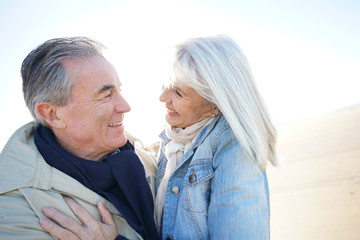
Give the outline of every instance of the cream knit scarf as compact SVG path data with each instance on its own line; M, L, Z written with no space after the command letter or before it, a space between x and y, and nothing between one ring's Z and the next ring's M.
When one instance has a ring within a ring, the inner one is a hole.
M169 179L171 175L174 171L176 167L183 157L186 152L188 151L195 141L199 133L206 125L210 123L213 118L207 118L203 120L188 127L184 129L180 128L173 128L167 124L165 132L170 141L165 147L164 153L168 161L166 167L165 173L159 186L156 197L156 207L155 205L157 220L157 225L160 230L161 221L165 199L166 191Z

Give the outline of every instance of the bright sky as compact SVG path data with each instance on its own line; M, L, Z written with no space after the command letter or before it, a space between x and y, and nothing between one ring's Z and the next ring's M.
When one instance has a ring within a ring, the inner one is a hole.
M125 127L127 131L142 139L146 146L154 141L164 126L164 106L158 101L163 77L159 61L162 51L173 42L189 37L219 34L228 34L238 42L248 58L260 90L268 106L274 122L280 124L313 117L348 106L360 104L359 84L360 79L360 0L304 0L298 1L280 0L276 1L262 0L138 0L66 0L60 1L38 0L16 0L10 1L0 0L0 34L1 38L0 53L0 109L1 113L0 150L14 131L32 119L22 98L21 81L19 71L22 60L34 48L50 38L81 35L91 37L105 44L109 51L109 58L117 69L122 82L124 95L132 107L132 111L126 115Z

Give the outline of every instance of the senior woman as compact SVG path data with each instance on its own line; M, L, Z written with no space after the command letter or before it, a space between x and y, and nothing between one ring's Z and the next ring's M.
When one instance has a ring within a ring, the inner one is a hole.
M159 153L156 187L156 219L162 239L269 239L270 226L269 219L269 195L266 168L268 161L277 166L275 150L276 132L263 101L257 89L248 63L237 43L227 36L220 36L190 39L174 47L170 63L170 82L164 88L159 100L165 103L167 126L161 135L162 141Z
M248 62L238 45L227 36L191 39L174 47L171 64L170 84L164 90L160 98L167 108L166 120L168 124L161 136L163 140L158 161L156 206L158 224L161 229L161 235L165 239L269 239L269 194L265 170L268 161L275 165L277 164L275 153L276 131L271 122L265 106L257 90Z

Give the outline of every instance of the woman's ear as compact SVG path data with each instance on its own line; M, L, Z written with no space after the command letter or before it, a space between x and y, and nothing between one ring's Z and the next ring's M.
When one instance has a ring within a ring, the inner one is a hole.
M58 111L59 107L57 106L55 106L49 103L43 102L45 103L42 103L38 104L36 108L38 113L41 118L45 121L53 128L64 128L66 125L62 118L58 116Z

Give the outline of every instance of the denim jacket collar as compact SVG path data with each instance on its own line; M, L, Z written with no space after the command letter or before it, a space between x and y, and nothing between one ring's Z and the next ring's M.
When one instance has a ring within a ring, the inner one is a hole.
M195 142L191 148L185 153L183 158L176 168L177 169L178 168L193 154L195 149L202 143L214 128L218 122L223 116L221 113L220 115L216 116L210 123L201 130ZM168 144L169 143L171 139L167 137L167 136L164 129L159 136L163 141L164 145L164 146Z

